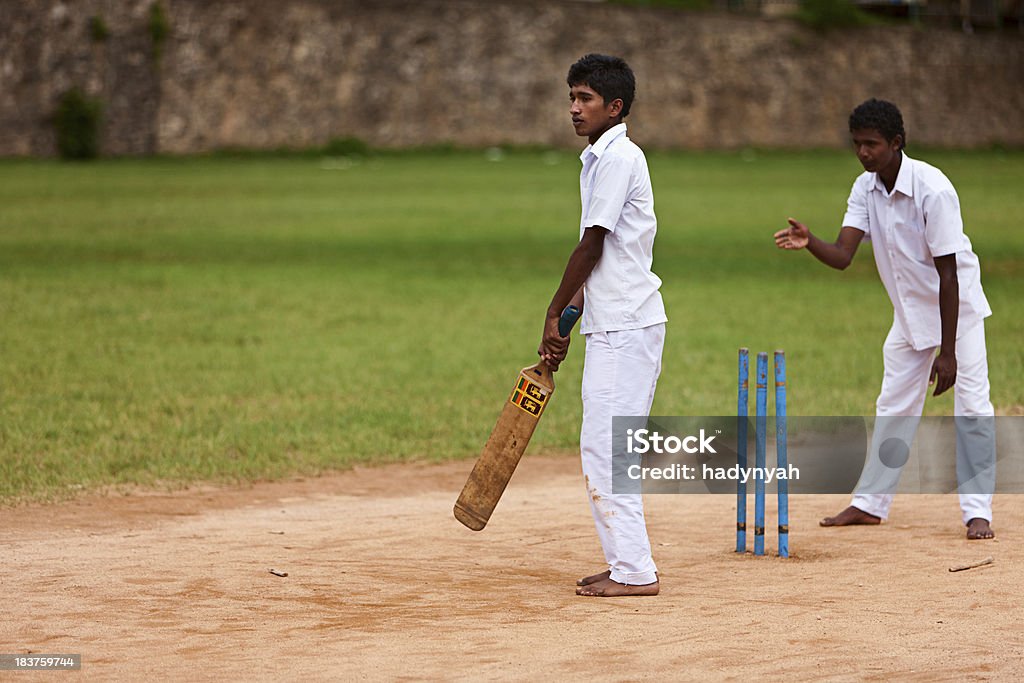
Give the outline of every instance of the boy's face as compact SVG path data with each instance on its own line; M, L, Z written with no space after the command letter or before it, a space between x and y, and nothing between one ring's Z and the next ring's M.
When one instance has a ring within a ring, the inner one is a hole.
M869 172L878 172L889 167L898 156L902 142L901 136L897 135L892 141L888 140L876 129L854 129L851 133L854 150L864 169Z
M571 105L570 110L573 126L578 136L587 137L592 145L606 130L618 123L623 104L621 99L615 99L606 104L603 97L586 85L575 85L570 88L569 96Z

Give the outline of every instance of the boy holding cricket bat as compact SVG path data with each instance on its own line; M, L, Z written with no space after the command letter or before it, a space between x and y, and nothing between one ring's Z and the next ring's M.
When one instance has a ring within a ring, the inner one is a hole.
M546 315L539 355L553 370L565 358L570 340L558 334L558 319L569 303L582 309L581 332L587 340L582 384L583 418L580 440L582 468L593 517L608 569L577 581L577 595L592 597L656 595L659 591L658 573L651 554L640 493L614 494L612 490L612 416L646 416L650 411L660 370L666 318L660 290L661 280L651 271L653 244L657 227L653 206L653 195L646 159L641 149L627 137L624 119L629 113L635 90L635 77L629 66L621 58L591 54L574 63L568 73L570 112L575 133L590 142L582 154L580 242L571 255Z

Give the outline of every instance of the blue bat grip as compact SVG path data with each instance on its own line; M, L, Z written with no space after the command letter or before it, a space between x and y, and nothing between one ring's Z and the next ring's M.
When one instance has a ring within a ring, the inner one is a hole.
M577 307L573 305L568 305L563 311L560 317L558 325L558 329L560 336L567 337L581 314L581 310Z

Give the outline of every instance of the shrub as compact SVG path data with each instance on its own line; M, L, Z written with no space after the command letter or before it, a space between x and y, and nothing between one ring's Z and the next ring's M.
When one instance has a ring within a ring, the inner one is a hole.
M89 20L89 30L90 36L93 42L105 42L109 37L109 30L103 18L98 15L92 15Z
M362 157L370 156L370 147L363 141L354 137L346 137L344 138L333 138L323 148L323 154L327 156Z
M170 22L161 2L156 2L150 7L149 20L149 30L153 45L153 52L155 60L159 61L162 55L164 45L170 33Z
M798 18L809 26L820 29L841 28L866 25L873 22L871 17L853 4L850 0L801 0Z
M74 88L63 95L59 101L54 120L56 130L58 151L61 157L67 159L93 159L99 154L99 133L103 106L99 99L87 96L81 90Z

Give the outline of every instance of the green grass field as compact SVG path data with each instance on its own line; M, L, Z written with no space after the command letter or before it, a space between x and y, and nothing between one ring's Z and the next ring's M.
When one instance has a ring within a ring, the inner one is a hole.
M171 486L196 480L241 481L320 472L359 463L474 456L488 435L519 368L533 362L544 311L578 234L578 161L574 152L511 152L498 161L469 153L379 155L353 164L309 157L118 160L85 165L21 161L0 162L0 500L58 498L101 487L133 484ZM849 152L650 155L660 228L654 257L670 319L656 414L729 415L734 409L736 348L787 349L791 415L871 414L881 375L881 348L892 314L866 245L847 272L830 271L805 253L779 253L770 237L792 214L829 239L836 233L858 164ZM995 314L987 326L993 401L1002 413L1024 406L1024 304L1021 300L1024 152L919 152L916 156L941 166L959 188L967 230L982 261L983 281ZM560 387L530 449L573 449L578 427L582 340L578 338L558 378ZM928 413L951 413L952 395L928 400Z

